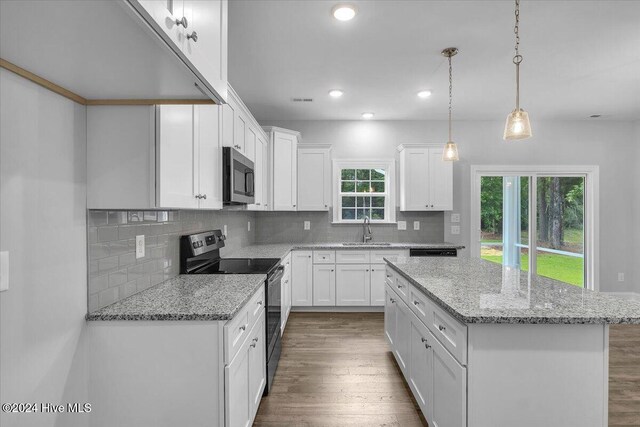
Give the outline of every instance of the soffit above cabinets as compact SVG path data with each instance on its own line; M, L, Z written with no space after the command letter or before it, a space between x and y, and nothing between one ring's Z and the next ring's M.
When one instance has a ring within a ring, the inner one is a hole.
M188 67L148 25L126 1L4 1L0 2L0 57L5 60L88 100L173 99L209 99L196 86L197 77Z

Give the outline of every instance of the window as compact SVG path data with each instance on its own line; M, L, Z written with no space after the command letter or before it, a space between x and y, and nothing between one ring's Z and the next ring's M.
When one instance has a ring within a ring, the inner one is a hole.
M395 203L393 187L394 161L346 161L335 160L334 165L335 176L334 183L334 222L339 223L361 222L368 216L372 222L385 223L395 222Z

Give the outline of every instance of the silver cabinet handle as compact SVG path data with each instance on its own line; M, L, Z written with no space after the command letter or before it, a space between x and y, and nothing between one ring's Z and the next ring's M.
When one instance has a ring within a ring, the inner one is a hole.
M196 197L195 198L199 199L200 197L200 195L198 194L194 196Z
M201 198L206 200L207 199L207 195L205 194L201 196Z
M430 347L432 346L427 343L425 343L425 348L427 349L432 348Z
M185 29L188 27L188 22L186 18L187 17L182 17L181 19L177 19L175 20L175 24L178 26L182 25Z
M420 302L416 300L413 301L414 305L416 305L416 306L420 304Z
M263 303L261 300L257 302L258 305L262 305Z
M421 339L422 343L426 343L427 341L427 339L423 337L421 337Z
M395 299L391 298L390 299L391 303L395 303L397 301Z
M327 208L328 206L329 205L325 204L324 207Z
M247 326L248 325L242 325L239 329L243 331L245 331Z
M332 270L331 268L330 272L334 272L333 268Z
M400 289L404 287L403 285L397 285L397 288Z
M441 325L438 325L438 329L441 331L445 331L446 330L445 326Z
M295 203L294 205L293 203L293 207L296 207Z
M187 39L191 39L195 42L199 41L198 40L198 36L196 31L191 32L193 33L187 35Z
M250 347L255 348L256 346L256 342L254 341L251 345L250 343Z

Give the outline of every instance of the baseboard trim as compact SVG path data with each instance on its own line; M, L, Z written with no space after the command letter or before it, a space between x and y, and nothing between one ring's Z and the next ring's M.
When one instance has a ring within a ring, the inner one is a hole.
M640 301L640 293L634 292L623 292L605 291L601 291L601 293L607 294L613 296L621 298L628 300L636 301Z
M292 312L326 312L330 313L343 312L384 312L384 306L328 306L293 306L291 309Z

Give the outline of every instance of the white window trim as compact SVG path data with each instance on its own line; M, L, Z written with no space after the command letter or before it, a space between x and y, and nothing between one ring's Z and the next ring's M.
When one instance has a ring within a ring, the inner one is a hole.
M365 159L361 160L343 159L333 159L333 180L332 184L333 204L333 224L361 224L363 220L343 220L340 214L341 210L340 191L340 173L342 169L366 169L383 169L387 171L385 182L386 189L385 220L372 220L371 224L392 224L396 222L396 188L395 159Z
M564 176L568 177L582 175L586 176L584 193L585 203L585 246L584 250L586 267L585 288L599 291L599 178L599 166L595 165L525 165L515 166L493 165L472 165L470 170L471 184L471 221L470 242L471 256L480 258L481 236L480 209L481 176L503 176L507 175L535 177L548 176ZM530 186L530 201L529 206L533 206L537 198L537 181L532 178ZM530 236L537 236L537 221L530 221ZM531 271L536 271L534 264Z

